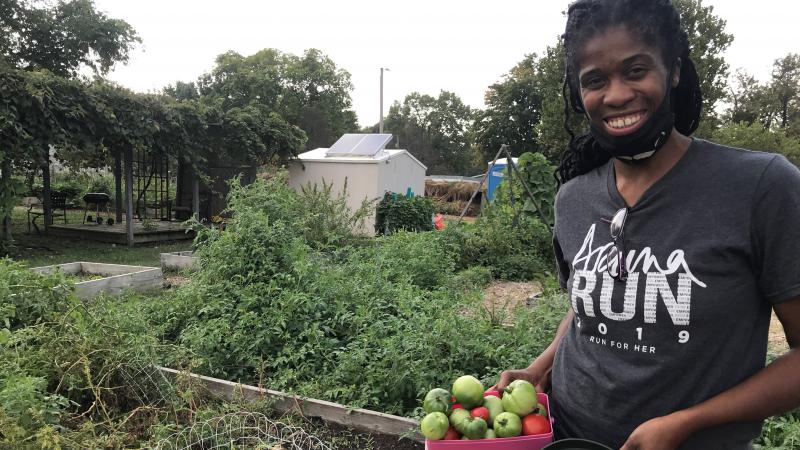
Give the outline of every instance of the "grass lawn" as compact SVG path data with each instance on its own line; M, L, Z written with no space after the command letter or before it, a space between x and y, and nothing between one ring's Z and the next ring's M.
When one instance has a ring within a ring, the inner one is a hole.
M156 267L160 266L160 253L191 250L191 240L155 243L151 245L142 245L132 248L122 245L39 235L32 229L30 234L27 233L26 207L16 207L12 217L12 233L15 244L9 256L14 260L24 262L33 267L79 261L151 266ZM80 223L83 219L83 210L70 210L67 217L68 223ZM37 223L41 224L42 218L38 218Z

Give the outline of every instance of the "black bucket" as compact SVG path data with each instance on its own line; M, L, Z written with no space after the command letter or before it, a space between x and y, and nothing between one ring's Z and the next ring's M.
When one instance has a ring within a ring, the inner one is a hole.
M596 442L583 439L562 439L546 446L541 450L613 450L602 444Z

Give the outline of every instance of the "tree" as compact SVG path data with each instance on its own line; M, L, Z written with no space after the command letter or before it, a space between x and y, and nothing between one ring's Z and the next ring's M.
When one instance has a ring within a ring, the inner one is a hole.
M739 148L783 154L796 165L800 166L800 140L787 135L781 130L772 130L764 128L761 124L730 123L722 126L714 132L712 139L721 144Z
M308 148L329 147L344 133L357 131L356 113L352 109L352 102L350 94L353 88L349 72L339 69L331 59L318 50L310 49L305 51L302 57L288 55L285 72L286 92L279 112L289 122L305 130L308 135Z
M198 86L195 82L183 82L179 81L174 85L168 85L163 90L164 94L179 101L186 100L198 100L200 97Z
M556 45L547 48L545 54L539 61L537 72L542 97L541 120L535 127L541 152L552 162L557 162L569 142L569 136L564 128L565 107L564 98L564 87L565 59L563 42L559 41ZM568 108L570 130L577 134L584 133L586 121L584 116L573 112L571 108Z
M703 0L674 0L674 4L681 14L682 25L688 34L690 47L691 57L695 64L698 74L703 95L703 114L700 127L696 133L699 136L708 136L718 122L715 112L716 104L727 95L727 83L729 66L725 60L723 55L734 39L733 35L725 32L726 21L715 15L713 6L703 6Z
M338 68L333 61L316 49L308 49L302 57L283 53L275 49L265 49L246 57L231 51L218 56L213 70L199 78L197 85L199 94L210 99L218 99L223 110L253 106L261 109L264 114L277 113L289 123L303 129L308 135L307 148L325 147L333 144L340 135L357 129L356 117L352 108L350 73ZM167 88L166 92L177 98L191 94L192 86L185 84Z
M743 123L748 125L758 123L769 129L774 120L775 112L770 86L762 84L753 76L740 68L734 76L734 80L730 85L727 100L730 105L728 109L722 117L723 121L727 123Z
M133 28L125 21L111 18L96 10L92 0L77 0L61 1L55 4L39 0L0 0L0 55L11 65L26 70L46 69L57 75L68 77L75 76L81 67L88 67L97 73L107 73L116 62L126 62L129 53L140 40Z
M800 54L790 54L785 57L776 60L773 66L771 84L770 88L776 102L778 119L780 120L780 128L785 129L789 126L791 121L800 115Z
M439 174L454 174L463 175L471 169L470 149L472 140L468 131L474 119L474 112L470 107L464 104L456 94L442 90L437 98L415 92L407 95L402 103L396 102L391 106L384 123L385 132L394 134L399 142L399 146L406 149L428 167L428 173Z
M506 75L503 81L491 85L485 95L486 110L478 112L474 127L476 150L480 162L490 161L502 144L507 144L513 155L517 156L525 152L537 151L539 147L534 127L539 122L542 100L542 92L537 75L538 58L535 53L527 56Z
M14 195L20 187L12 178L13 170L35 170L43 166L47 160L51 145L63 152L78 149L98 148L93 137L92 123L87 119L87 111L93 109L90 99L86 96L82 82L55 76L47 72L28 72L6 68L0 71L0 90L3 94L0 106L0 170L0 216L4 223L4 241L10 241L10 217L15 201Z
M724 116L727 122L748 124L759 123L768 130L780 130L792 136L800 137L800 54L789 54L783 58L775 59L770 81L764 85L741 69L737 71L728 96L730 106Z

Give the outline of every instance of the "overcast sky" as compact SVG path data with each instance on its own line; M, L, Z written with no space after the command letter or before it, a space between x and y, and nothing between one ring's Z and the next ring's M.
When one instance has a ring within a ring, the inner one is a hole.
M454 91L467 104L481 109L486 88L498 80L528 53L541 53L563 31L565 10L570 0L498 0L477 2L442 0L390 2L370 0L286 0L276 1L214 0L95 0L97 7L112 17L124 19L136 29L144 42L132 53L128 65L118 65L108 78L137 91L154 91L176 81L192 81L211 69L216 55L231 50L247 56L263 48L276 48L284 52L300 54L307 48L318 48L351 74L354 87L351 98L361 126L376 124L379 118L379 67L389 67L384 79L384 115L391 103L414 91L437 96L440 90ZM733 69L741 66L762 80L768 79L772 61L791 52L800 52L800 7L796 0L704 0L704 4L713 5L716 14L727 21L727 31L736 37L725 56Z

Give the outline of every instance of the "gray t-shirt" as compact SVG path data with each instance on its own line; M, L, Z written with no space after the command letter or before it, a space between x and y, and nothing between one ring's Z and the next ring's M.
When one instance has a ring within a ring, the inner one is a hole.
M613 280L606 272L606 257L612 244L608 220L625 204L616 187L612 162L565 183L556 197L555 251L562 287L567 288L575 317L557 350L552 375L554 417L562 435L592 439L618 449L636 427L647 420L695 405L739 384L764 367L772 305L800 296L800 171L782 156L730 148L695 139L682 159L630 208L624 228L623 241L629 275L627 283ZM750 441L760 435L761 423L736 423L702 431L685 442L681 449L748 449Z

